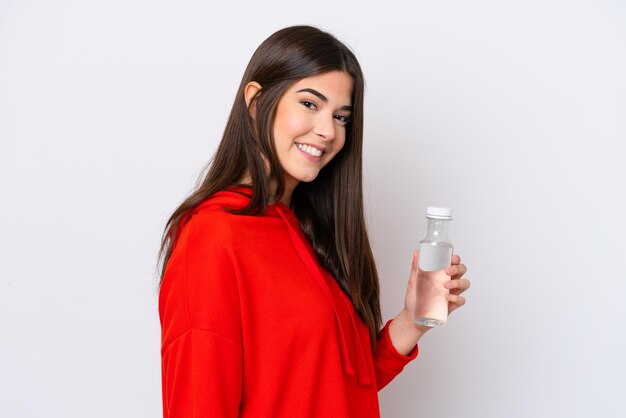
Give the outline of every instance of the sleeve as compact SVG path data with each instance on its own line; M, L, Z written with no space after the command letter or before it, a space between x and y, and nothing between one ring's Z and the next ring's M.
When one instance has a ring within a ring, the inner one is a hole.
M391 321L390 319L381 330L378 335L378 339L374 356L374 361L377 385L379 391L395 378L403 369L405 365L416 358L418 354L418 345L406 356L397 352L391 341L389 334L389 325Z
M163 355L162 361L163 369L163 405L165 418L238 417L242 382L241 349L237 344L221 336L205 330L190 329L170 344Z
M243 378L241 328L241 316L237 274L229 235L219 223L206 221L195 216L185 227L171 256L161 286L159 298L159 308L162 330L162 389L164 418L202 418L206 417L233 418L238 417L241 398Z

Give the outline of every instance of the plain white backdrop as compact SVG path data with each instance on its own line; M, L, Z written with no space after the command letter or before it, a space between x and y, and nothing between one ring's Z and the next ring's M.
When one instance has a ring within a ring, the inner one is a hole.
M626 4L620 0L432 1L359 2L355 0L299 3L291 1L240 2L115 0L105 2L78 0L1 0L0 5L0 416L9 418L156 417L161 414L156 255L165 220L191 188L216 147L244 67L258 44L280 27L309 23L331 32L353 48L366 74L365 180L369 227L381 278L383 315L387 320L401 309L413 250L424 233L426 205L450 205L455 212L450 234L473 282L467 305L452 316L447 327L429 332L420 343L420 357L379 394L383 418L431 417L621 417L626 326L625 219L626 89Z

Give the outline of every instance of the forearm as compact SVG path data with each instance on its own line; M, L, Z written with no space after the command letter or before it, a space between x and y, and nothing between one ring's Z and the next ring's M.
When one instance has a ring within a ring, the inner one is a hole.
M413 323L410 315L404 308L392 321L389 325L389 336L393 345L397 352L403 355L407 355L415 346L419 340L429 328L416 325Z

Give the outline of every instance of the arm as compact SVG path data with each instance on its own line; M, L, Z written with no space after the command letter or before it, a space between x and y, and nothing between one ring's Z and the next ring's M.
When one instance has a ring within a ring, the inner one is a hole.
M405 365L416 357L418 352L417 343L430 328L413 324L413 311L414 311L416 295L416 282L418 270L418 252L416 251L413 258L412 267L405 299L405 308L380 331L375 356L375 361L378 389L381 389L400 373ZM459 255L453 255L451 265L446 272L452 278L444 284L450 290L450 294L446 295L449 303L449 314L453 311L464 304L465 300L460 294L469 288L470 284L468 280L461 278L466 271L466 266L460 263Z
M232 258L229 253L228 236L218 230L214 223L197 216L187 224L171 257L161 287L159 298L159 310L162 328L162 385L164 418L237 417L241 400L243 374L242 365L241 320L237 279Z
M401 372L406 364L417 357L418 353L418 348L415 344L405 353L399 352L393 345L391 337L391 326L394 320L390 320L386 324L379 332L376 347L374 354L374 362L377 386L379 391L383 388Z
M164 418L237 417L238 413L242 388L242 351L238 344L220 335L204 330L191 329L169 344L162 356L162 365L163 379L162 383Z
M414 324L412 320L416 305L416 297L417 293L416 286L418 271L418 260L419 252L415 251L413 257L410 277L405 298L405 307L392 321L390 325L390 334L394 347L401 353L405 354L412 350L419 340L430 328ZM465 298L459 295L469 288L470 282L466 279L461 279L467 270L466 266L460 263L461 259L459 255L453 255L450 267L445 271L451 278L443 284L450 292L445 296L448 301L448 315L465 304Z

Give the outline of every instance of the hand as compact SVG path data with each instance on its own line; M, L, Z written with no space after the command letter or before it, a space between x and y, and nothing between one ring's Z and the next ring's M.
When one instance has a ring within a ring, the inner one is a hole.
M461 259L459 255L453 255L451 261L451 266L446 270L446 274L450 276L450 280L444 282L444 286L449 290L449 294L445 295L448 302L448 312L449 314L465 304L465 298L460 295L470 287L470 281L461 277L466 273L467 269L465 265L460 263ZM414 252L409 282L405 298L405 309L407 313L415 312L416 308L417 283L419 250ZM426 331L428 327L415 326Z
M418 251L414 252L410 276L405 298L405 307L392 321L389 328L390 337L394 346L399 353L406 355L411 351L422 336L431 328L426 326L418 325L413 322L413 315L416 310L417 298ZM450 313L465 304L465 298L459 295L470 287L470 282L466 279L461 279L467 270L465 265L460 263L460 256L454 255L451 260L451 266L445 271L451 278L443 284L450 291L446 296L448 303L448 312Z

